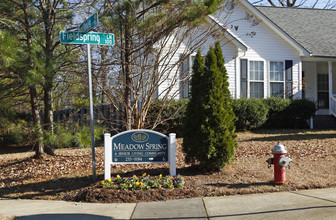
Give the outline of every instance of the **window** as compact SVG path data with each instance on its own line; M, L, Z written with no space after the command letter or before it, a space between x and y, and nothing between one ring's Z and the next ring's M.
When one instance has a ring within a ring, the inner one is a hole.
M264 98L265 96L264 90L265 86L265 80L264 75L265 71L264 65L264 61L257 61L242 59L240 61L240 97L245 98ZM269 79L267 82L269 89L269 96L277 97L288 98L292 97L293 93L293 74L292 70L293 66L293 60L287 60L283 61L269 61Z
M270 96L275 97L284 97L284 63L282 62L270 62Z
M247 59L241 59L240 62L241 67L240 70L241 85L240 86L240 96L243 98L264 98L264 62L262 61L249 61L249 63Z
M234 2L233 4L232 0L228 0L227 2L226 0L224 7L226 12L232 12L234 9Z
M262 61L250 61L249 64L249 76L250 82L249 80L250 90L250 98L264 98L264 62Z
M184 99L185 98L189 98L189 96L191 88L190 82L192 71L192 67L195 57L195 55L191 55L193 56L188 56L182 63L181 67L180 82L180 98Z

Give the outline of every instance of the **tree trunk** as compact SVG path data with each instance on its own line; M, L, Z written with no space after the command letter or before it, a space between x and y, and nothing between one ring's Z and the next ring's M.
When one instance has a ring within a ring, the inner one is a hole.
M43 132L43 128L41 122L40 115L40 111L36 87L34 85L29 87L30 98L31 108L33 120L33 124L36 130L35 131L36 139L36 143L34 147L35 151L35 158L41 158L44 153ZM32 49L32 36L30 31L26 31L27 42L26 40L27 44L28 52L27 50L28 56L28 60L27 60L29 65L32 65L31 53ZM29 30L30 23L29 25L28 5L24 1L23 3L23 11L25 16L24 19L24 23L27 30Z
M46 83L45 87L44 88L44 129L47 130L48 130L53 133L53 119L52 100L52 83Z
M125 82L125 91L124 96L125 110L126 126L126 130L131 130L132 128L132 99L131 101L132 95L131 97L132 89L132 76L133 78L131 62L132 64L132 56L131 52L132 46L132 31L131 24L127 23L125 26L125 31L124 35L125 43L124 64ZM129 5L126 10L126 20L127 18L132 16L130 10L131 10Z
M36 143L34 147L35 151L35 156L33 157L40 158L41 158L44 153L43 133L43 131L40 118L40 113L38 105L38 101L36 89L35 87L31 87L29 88L30 92L30 97L31 107L33 119L33 123L35 127L36 131L35 136L36 134Z
M51 2L47 1L48 2L43 2L42 6L43 22L45 26L45 34L46 44L44 49L45 57L45 69L44 76L45 80L44 87L44 129L49 131L53 133L53 112L52 105L53 101L52 97L53 81L54 74L53 61L53 33L54 13L54 9Z

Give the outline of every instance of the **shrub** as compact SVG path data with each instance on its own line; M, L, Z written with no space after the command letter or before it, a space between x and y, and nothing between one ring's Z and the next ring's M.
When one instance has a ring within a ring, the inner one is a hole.
M268 119L264 126L266 128L309 128L309 121L310 117L314 115L316 111L316 107L315 103L309 100L305 99L294 99L292 100L288 99L276 98L272 97L264 100L269 109Z
M44 138L44 145L53 149L59 148L76 147L85 148L91 146L91 130L89 126L82 126L82 127L77 124L69 124L55 123L54 133L48 132L50 131L45 131ZM94 136L95 142L102 140L103 134L105 132L105 128L99 125L94 125Z
M60 148L64 148L73 146L74 138L74 133L68 126L64 126L64 125L60 123L56 123L54 126L54 133L45 130L43 142L44 140L44 145L53 149Z
M187 104L190 101L186 99L178 100L166 100L154 99L151 104L149 108L146 121L147 121L147 127L152 128L157 131L163 133L176 133L177 137L181 137L183 123L183 119L185 115Z
M263 99L263 101L265 104L269 109L269 113L271 114L283 111L290 105L291 101L290 99L285 99L278 97L270 97L266 99Z
M266 99L239 99L233 100L233 108L236 116L235 123L238 130L247 130L259 128L306 128L310 125L308 124L310 117L314 115L316 111L315 103L306 99L296 99L292 100L288 99L284 99L277 97L271 97Z
M216 42L215 49L211 47L206 57L204 65L199 49L193 67L193 75L191 89L191 99L188 105L187 110L186 119L184 124L183 143L183 149L186 154L186 158L187 162L199 162L201 167L207 171L219 170L234 159L235 151L237 145L236 140L234 121L235 116L232 109L232 101L228 87L227 74L224 64L224 60L219 42Z
M263 125L266 121L267 119L268 109L266 105L264 103L262 99L235 99L237 100L233 100L233 110L236 116L235 121L235 123L237 130L249 130L258 128Z
M88 126L83 126L81 127L77 125L77 130L75 134L74 135L74 141L77 147L83 148L87 148L91 146L91 128ZM102 140L104 132L106 131L105 127L97 125L95 125L94 128L94 138L95 142Z
M31 120L31 116L30 114L25 112L21 112L11 111L7 109L0 109L0 143L5 144L30 144L33 140L33 130Z
M308 128L309 126L309 119L314 115L316 111L316 107L315 103L309 100L305 99L294 99L288 107L287 111L288 113L288 119L291 123L291 127L296 128Z
M268 98L263 100L263 101L268 108L269 109L268 114L268 118L264 126L262 127L269 128L283 128L288 127L288 111L287 113L288 108L291 103L291 99L285 99L278 97L270 97Z

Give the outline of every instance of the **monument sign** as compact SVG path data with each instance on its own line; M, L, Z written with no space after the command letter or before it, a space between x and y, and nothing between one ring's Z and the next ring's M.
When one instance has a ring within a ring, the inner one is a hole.
M111 137L110 134L105 134L104 138L105 144L105 179L109 179L111 174L111 164L127 164L150 163L170 163L170 175L175 176L176 174L176 134L170 134L169 137L161 133L149 130L132 130L123 132Z

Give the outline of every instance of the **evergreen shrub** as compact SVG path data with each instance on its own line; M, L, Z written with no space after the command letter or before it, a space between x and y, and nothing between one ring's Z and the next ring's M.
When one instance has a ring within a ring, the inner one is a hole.
M268 108L269 109L268 114L268 118L266 122L263 127L266 128L284 128L289 127L290 122L291 123L288 119L288 108L290 105L292 101L291 99L285 99L278 97L270 97L266 99L263 99L263 101Z
M228 86L228 78L226 70L224 66L224 60L219 41L215 45L215 50L211 46L204 62L199 49L196 56L193 67L193 74L191 82L191 98L188 104L184 123L183 138L183 149L186 154L186 162L196 163L197 161L205 171L219 170L234 159L235 151L237 146L234 122L235 116L232 107L232 101Z
M0 109L0 143L4 145L8 145L12 144L19 145L24 145L31 144L29 143L33 140L32 138L33 134L32 132L33 130L31 122L31 114L24 112L11 111L7 109Z
M235 121L235 125L238 131L239 130L248 130L255 129L260 127L266 122L269 109L268 108L265 104L262 99L245 99L241 98L243 99L237 99L233 100L233 110L236 116Z
M288 99L276 98L272 97L264 100L264 101L269 108L268 120L263 127L266 128L309 128L309 121L310 117L315 115L316 110L316 106L314 102L310 100L306 99Z
M76 123L70 124L56 123L54 129L53 133L49 131L45 131L44 138L44 145L53 149L64 148L76 147L83 148L87 148L91 146L91 131L90 126L80 126ZM104 132L106 131L105 127L98 125L94 125L94 138L96 143L102 140Z
M313 116L315 115L317 109L315 104L313 101L306 99L294 99L288 107L287 111L289 116L288 119L291 123L291 127L294 128L308 128L309 126L309 119Z

